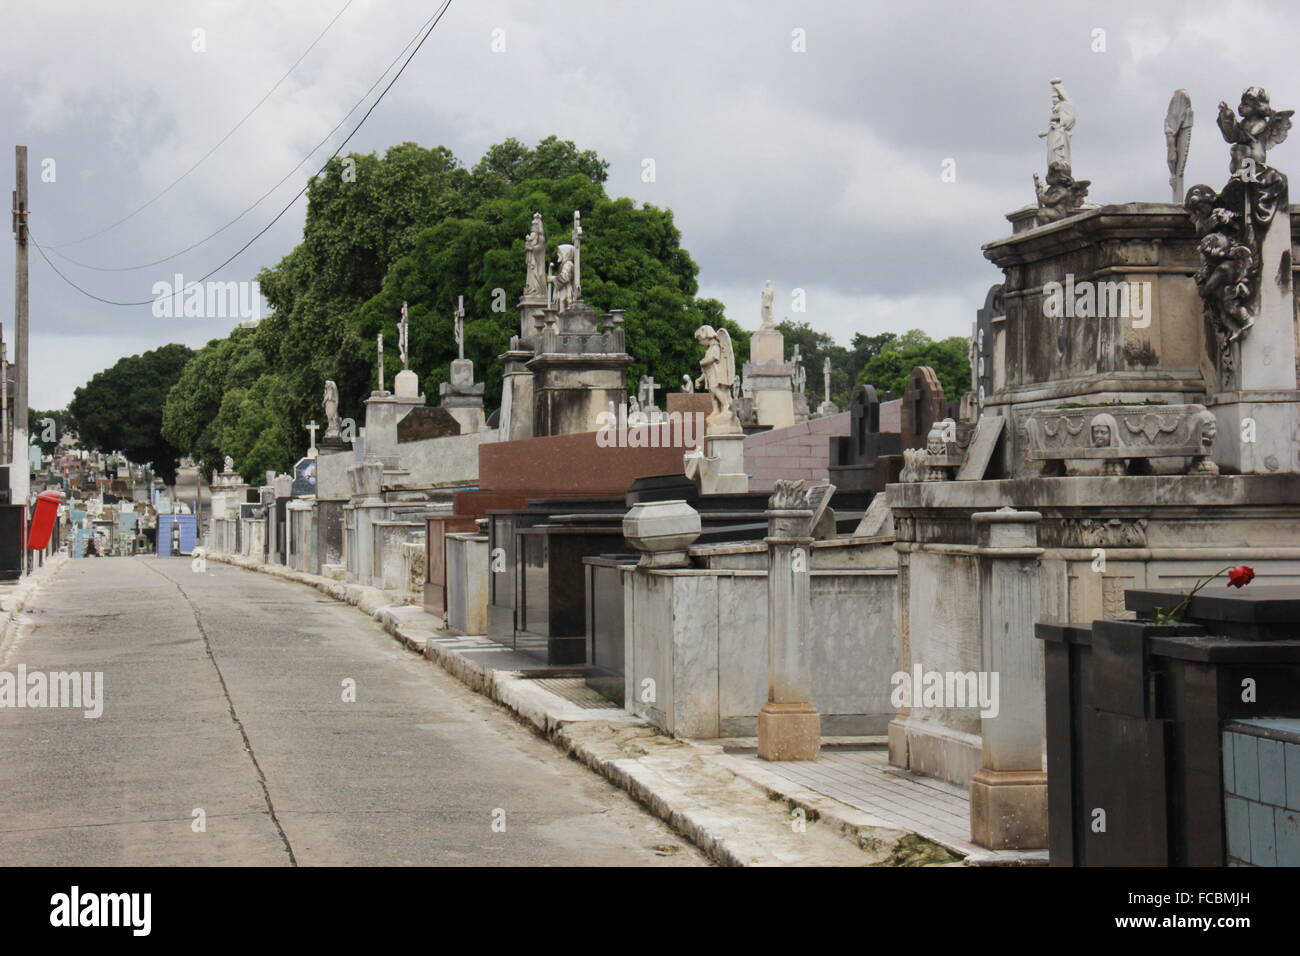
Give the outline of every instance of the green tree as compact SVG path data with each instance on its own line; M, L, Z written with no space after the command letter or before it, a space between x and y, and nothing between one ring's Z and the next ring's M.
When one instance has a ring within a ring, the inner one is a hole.
M235 452L236 445L243 454L255 443L248 440L248 433L239 420L247 393L267 370L266 358L256 344L258 330L237 328L227 338L213 340L197 352L186 366L168 395L163 408L161 427L164 438L184 453L190 455L204 473L219 470L224 456L229 453L249 478L259 471ZM280 450L286 455L292 454L287 446Z
M729 328L742 363L748 354L748 333L726 319L720 301L698 298L697 266L683 248L670 211L607 196L603 187L609 165L594 153L552 136L530 148L512 138L492 147L467 171L448 150L402 143L383 154L336 157L309 186L303 239L287 256L257 277L273 312L253 330L239 330L202 348L167 402L165 429L169 439L209 470L229 454L247 479L267 469L287 470L305 446L304 425L321 416L320 397L327 378L339 385L341 416L360 420L375 379L375 338L382 332L388 351L387 386L396 370L396 324L404 301L411 321L411 363L426 394L435 396L455 354L451 317L459 295L466 299L466 357L473 359L489 410L500 401L501 369L498 359L520 327L515 303L523 285L523 245L534 211L543 213L550 250L570 238L574 209L583 213L583 298L597 310L625 309L627 344L634 358L628 381L651 373L662 386L677 388L683 374L698 375L699 348L691 334L702 323Z
M180 379L182 372L194 353L184 345L170 344L142 354L123 358L110 368L98 373L85 385L77 389L68 407L71 424L84 446L108 453L120 451L137 464L152 463L155 472L169 484L174 482L178 448L162 435L163 409L169 390Z
M959 335L934 342L924 331L913 329L886 342L874 356L869 359L858 376L857 383L872 384L878 392L891 391L895 398L901 397L912 369L918 366L928 366L934 369L940 380L948 400L958 400L970 387L970 368L967 340Z

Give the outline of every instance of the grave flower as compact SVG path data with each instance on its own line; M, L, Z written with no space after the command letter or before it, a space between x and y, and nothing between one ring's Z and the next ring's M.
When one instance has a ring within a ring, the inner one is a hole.
M1227 586L1240 588L1250 583L1255 576L1254 570L1248 566L1243 565L1235 567L1225 567L1214 574L1199 581L1172 611L1166 611L1162 608L1154 608L1153 622L1158 625L1175 625L1180 624L1192 597L1209 582L1226 573L1228 577Z
M1243 587L1251 582L1255 576L1254 570L1247 566L1243 565L1233 569L1228 572L1228 579L1227 586L1239 588Z

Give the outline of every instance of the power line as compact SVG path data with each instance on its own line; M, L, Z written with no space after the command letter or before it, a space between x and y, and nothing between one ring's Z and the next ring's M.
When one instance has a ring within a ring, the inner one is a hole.
M316 38L289 68L249 111L213 146L197 161L170 184L155 196L120 219L98 231L77 239L51 246L51 251L63 246L75 245L104 234L129 220L161 198L182 181L227 141L266 101L329 31L335 23L355 0L348 0L344 5Z
M133 266L113 267L98 266L75 259L59 251L59 246L50 246L48 251L77 266L99 272L128 272L156 266L181 256L212 239L232 226L254 209L277 190L321 148L342 127L349 117L359 109L374 90L383 80L431 22L432 17L422 23L405 45L353 106L326 135L291 169L272 187L232 219L211 233L180 250L157 260Z
M330 160L336 157L358 131L402 74L436 27L451 4L452 0L444 0L443 4L408 57L347 137L342 141L316 175L324 171ZM169 298L178 296L201 284L240 255L275 224L306 192L315 177L310 177L299 191L276 215L271 221L228 258L199 279L180 290L175 290ZM29 239L53 271L66 283L87 297L108 305L123 306L134 306L152 304L157 298L128 302L107 299L89 292L67 277L51 262L44 249L28 228Z

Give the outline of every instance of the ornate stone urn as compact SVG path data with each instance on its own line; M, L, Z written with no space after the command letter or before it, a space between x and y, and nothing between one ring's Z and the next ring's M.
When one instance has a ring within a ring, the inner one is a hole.
M683 500L640 502L632 507L623 520L623 534L641 554L639 567L689 567L687 550L701 534L701 521L698 512Z

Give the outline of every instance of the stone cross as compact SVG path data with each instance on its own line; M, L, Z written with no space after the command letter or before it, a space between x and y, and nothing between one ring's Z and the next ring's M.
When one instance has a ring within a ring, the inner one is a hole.
M652 375L642 376L641 383L641 397L643 402L647 408L654 407L656 389L662 387L659 383L655 382Z
M401 317L398 328L398 335L399 353L404 370L409 370L409 332L407 304L404 300L401 310Z
M454 337L458 347L458 359L464 360L464 320L463 295L459 295L457 308L454 314Z
M311 437L309 454L315 451L316 447L316 432L319 427L317 423L314 420L305 427L309 430Z

